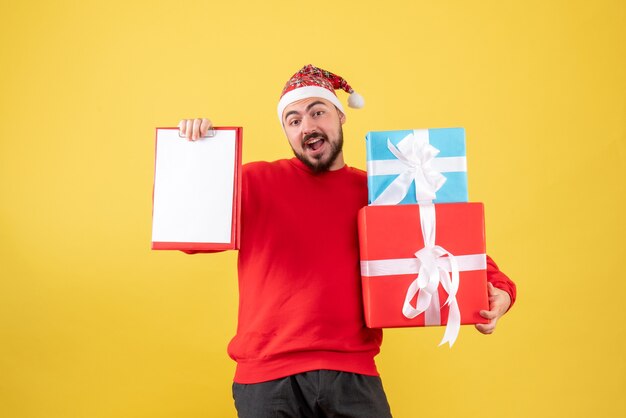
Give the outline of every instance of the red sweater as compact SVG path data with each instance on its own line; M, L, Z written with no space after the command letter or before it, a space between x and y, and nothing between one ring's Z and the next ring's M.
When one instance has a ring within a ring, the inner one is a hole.
M346 166L339 170L315 174L295 158L271 163L261 162L244 165L242 184L242 226L238 265L239 273L239 313L237 333L229 345L229 355L238 363L234 381L240 383L256 383L310 370L323 369L341 370L369 375L378 375L373 357L379 352L382 336L381 329L367 329L364 323L360 282L357 222L357 211L367 204L366 173Z
M357 221L357 211L368 203L366 172L345 166L340 170L315 174L294 157L290 160L251 163L244 166L242 184L242 218L241 243L238 262L239 282L239 312L237 332L228 347L229 355L238 363L234 380L239 383L258 383L305 371L323 369L339 370L377 376L374 357L378 354L382 340L382 329L368 329L364 324L359 265ZM488 278L495 286L505 290L515 299L515 286L488 257Z

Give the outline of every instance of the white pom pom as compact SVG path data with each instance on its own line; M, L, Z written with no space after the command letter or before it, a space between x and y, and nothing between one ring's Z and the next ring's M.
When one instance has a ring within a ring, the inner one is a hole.
M354 92L349 95L348 101L348 105L349 107L359 109L364 107L365 101L364 103L364 98L359 94L355 92Z

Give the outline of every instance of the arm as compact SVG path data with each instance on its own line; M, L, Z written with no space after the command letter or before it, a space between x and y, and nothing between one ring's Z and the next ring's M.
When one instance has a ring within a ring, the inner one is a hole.
M515 301L516 297L516 285L503 273L499 269L496 263L487 255L487 271L489 302L490 309L480 311L480 315L485 318L490 320L488 324L476 324L475 326L478 331L484 334L490 334L494 332L498 319L504 315L508 311Z

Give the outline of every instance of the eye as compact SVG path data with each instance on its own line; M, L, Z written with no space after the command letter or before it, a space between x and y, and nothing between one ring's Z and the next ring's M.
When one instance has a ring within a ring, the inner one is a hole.
M326 112L323 110L318 110L316 111L312 114L316 117L323 115Z
M298 119L293 119L287 123L289 124L287 125L292 126L298 126L300 124L300 120Z

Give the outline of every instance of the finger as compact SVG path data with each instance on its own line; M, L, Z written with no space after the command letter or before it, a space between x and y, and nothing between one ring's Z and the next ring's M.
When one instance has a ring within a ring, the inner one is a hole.
M197 118L193 120L193 140L196 140L200 138L200 127L202 120L198 118Z
M185 134L186 120L182 119L184 120L180 120L178 124L179 131L179 135L182 136L186 135Z
M201 136L205 136L210 128L212 127L212 124L210 120L206 118L204 118L201 120L200 131Z
M485 335L492 334L495 330L495 324L488 323L490 324L476 324L475 327L477 330L483 334L487 334Z
M192 135L193 124L193 120L189 119L190 120L186 120L185 133L186 138L189 140L193 140Z
M496 310L498 309L505 304L505 298L501 295L496 295L494 296L490 296L489 299L489 310Z
M496 311L494 310L483 310L479 311L480 316L487 319L492 320L496 319L497 317L498 316Z
M488 282L488 294L491 296L493 296L497 294L496 289L491 282Z

